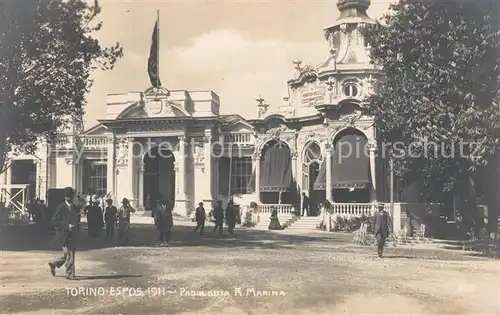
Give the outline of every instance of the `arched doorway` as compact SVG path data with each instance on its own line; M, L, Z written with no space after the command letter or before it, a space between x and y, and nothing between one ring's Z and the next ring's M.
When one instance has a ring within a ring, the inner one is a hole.
M151 150L144 155L143 160L144 165L143 192L144 199L143 204L148 206L148 196L150 196L153 201L158 199L161 195L168 202L170 202L173 206L175 202L175 173L174 166L175 158L172 151L168 148L160 145L151 149Z
M318 143L313 141L306 144L303 155L303 164L302 168L303 170L302 175L303 177L302 190L305 191L309 198L310 202L310 207L311 213L317 212L317 206L325 200L325 190L315 190L314 185L318 177L320 169L320 165L322 158L321 148Z

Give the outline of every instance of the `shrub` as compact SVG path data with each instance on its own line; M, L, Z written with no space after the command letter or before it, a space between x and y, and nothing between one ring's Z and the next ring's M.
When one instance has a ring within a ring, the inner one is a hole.
M337 216L335 225L334 226L334 231L351 232L353 232L360 228L363 223L366 223L368 226L367 230L370 234L372 231L372 223L373 219L369 216L364 215L360 217L349 218L345 218L340 216Z

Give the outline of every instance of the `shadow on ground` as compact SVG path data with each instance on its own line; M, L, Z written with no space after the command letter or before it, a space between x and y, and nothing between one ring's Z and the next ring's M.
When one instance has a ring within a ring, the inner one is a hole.
M174 247L193 247L198 246L220 248L230 247L247 248L282 249L288 249L298 245L306 245L310 243L323 243L327 245L338 245L350 243L351 236L343 234L314 232L309 235L294 235L278 232L250 229L236 229L234 235L229 235L226 231L222 236L212 232L212 227L208 226L203 236L194 232L194 227L181 223L173 228L170 245ZM40 230L35 224L25 226L9 226L0 228L0 250L5 251L60 251L59 247L52 242L55 234ZM132 224L130 239L126 247L154 247L159 245L157 231L153 226L145 224ZM114 247L116 242L107 240L104 232L97 238L88 237L86 228L82 228L79 233L77 251L83 251Z

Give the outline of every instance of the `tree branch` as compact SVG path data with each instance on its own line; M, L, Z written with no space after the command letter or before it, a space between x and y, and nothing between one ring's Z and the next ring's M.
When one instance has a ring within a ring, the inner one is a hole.
M4 168L0 170L0 175L2 174L12 167L12 163L8 163L8 164L9 165L5 166L6 165L2 166ZM5 161L6 156L2 159Z

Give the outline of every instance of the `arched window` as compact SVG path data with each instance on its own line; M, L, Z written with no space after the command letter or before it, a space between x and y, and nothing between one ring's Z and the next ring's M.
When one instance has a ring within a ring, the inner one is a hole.
M315 181L318 174L320 163L321 165L322 159L321 148L317 142L311 142L306 145L304 152L302 168L302 189L309 191L309 197L312 192L313 188L312 186Z
M307 165L315 161L320 161L321 159L321 149L319 145L315 142L311 142L306 148L304 154L304 161Z
M355 84L351 83L345 85L343 91L345 96L348 97L353 98L358 96L358 89Z

